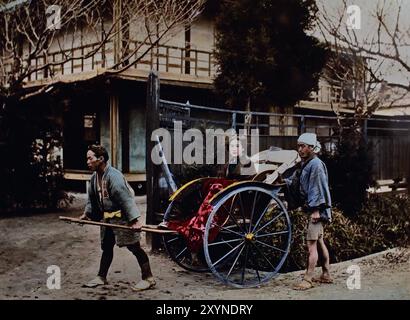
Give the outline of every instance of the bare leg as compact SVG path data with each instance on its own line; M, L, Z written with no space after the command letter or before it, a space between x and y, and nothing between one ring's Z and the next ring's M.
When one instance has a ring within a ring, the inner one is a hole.
M299 283L294 286L293 289L298 290L306 290L313 287L313 280L314 270L316 266L318 259L317 241L315 240L308 240L307 242L308 254L307 265L307 269L304 275L302 282Z
M305 278L309 280L311 280L312 279L314 274L314 270L317 264L318 258L317 241L313 240L308 240L307 243L309 257L308 255L308 263L307 270L305 274Z
M322 236L318 241L319 246L321 250L322 256L322 264L321 262L322 268L322 277L326 278L330 278L330 262L329 253Z

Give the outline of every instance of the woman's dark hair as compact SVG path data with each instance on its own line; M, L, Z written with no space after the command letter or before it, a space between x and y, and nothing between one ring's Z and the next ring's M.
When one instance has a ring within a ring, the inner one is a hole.
M97 158L103 156L105 162L107 162L109 160L109 156L107 151L104 147L100 145L97 145L93 144L95 145L90 145L88 148L88 150L90 150L94 153Z

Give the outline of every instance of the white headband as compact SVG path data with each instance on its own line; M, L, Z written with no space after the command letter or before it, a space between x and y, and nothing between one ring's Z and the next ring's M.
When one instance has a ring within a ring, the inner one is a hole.
M315 133L304 133L297 139L298 143L303 143L307 145L315 147L314 152L317 153L320 151L321 147L321 145L319 141L317 141L317 137Z

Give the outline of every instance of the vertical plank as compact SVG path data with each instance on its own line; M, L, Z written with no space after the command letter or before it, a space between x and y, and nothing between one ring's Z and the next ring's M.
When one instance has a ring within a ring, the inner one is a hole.
M181 74L185 73L183 72L184 70L184 49L181 48L180 51L181 49L181 58L180 56L181 60Z
M106 60L105 45L105 41L104 44L102 46L102 67L105 68ZM92 69L94 69L93 63L92 65Z
M61 66L61 74L64 75L64 63L62 63ZM65 57L64 59L64 54L65 53L61 52L61 61L64 61Z
M169 70L169 48L167 45L166 50L166 72L170 71Z
M195 76L198 76L198 52L199 51L195 50Z
M211 53L208 53L208 58L209 56L208 61L208 76L211 77Z
M48 68L44 68L43 73L44 71L43 75L44 79L48 78ZM47 57L46 53L44 53L43 58L43 65L46 65L47 63Z
M84 46L82 46L81 49L81 72L85 71L84 70Z
M298 136L299 136L304 133L305 133L306 129L305 121L305 117L303 116L301 117L300 118L298 128Z
M74 61L75 63L74 56L74 52L75 52L73 48L71 51L71 59L72 57L71 64L71 74L75 73L74 72Z
M112 166L117 167L119 166L118 160L118 156L119 140L120 131L119 122L119 96L115 93L110 96L110 138L111 162Z
M155 213L158 211L160 202L159 195L158 180L159 174L157 166L154 165L151 159L151 152L156 143L151 140L151 134L155 129L159 128L159 107L160 85L157 71L151 71L148 78L146 104L146 180L147 200L146 223L149 224L157 224ZM160 246L160 239L153 236L154 235L147 234L147 243L150 243L152 248L155 249Z
M30 56L31 50L31 43L29 42L28 46L29 46L28 50L29 54L28 56ZM32 74L30 73L28 77L29 82L30 81L32 80L31 76ZM28 59L28 64L30 68L31 66L31 61L32 60Z
M95 55L94 53L91 57L91 69L94 70L95 66ZM94 49L94 46L91 48Z

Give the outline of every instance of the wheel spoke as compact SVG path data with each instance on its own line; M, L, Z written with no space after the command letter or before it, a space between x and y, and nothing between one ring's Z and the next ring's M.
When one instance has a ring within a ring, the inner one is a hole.
M271 200L269 200L269 201L265 208L258 219L258 220L255 225L252 231L252 233L255 233L255 231L258 226L260 222L264 216L267 210L271 203Z
M233 248L233 246L229 243L225 242L228 247ZM223 238L222 239L223 241ZM229 241L229 240L228 239L228 241Z
M175 237L175 238L168 240L165 242L169 243L173 242L181 238L179 237Z
M240 209L242 215L243 221L244 230L246 230L246 222L245 213L244 211L242 198L241 193L239 193L239 197Z
M176 257L176 259L178 259L180 255L186 251L187 249L187 247L185 247Z
M281 216L285 213L282 210L281 213L274 218L267 222L266 224L256 231L255 232L256 234L262 230L266 227L271 224Z
M242 245L243 245L244 242L242 242L227 253L217 261L211 265L213 266L211 267L214 267L219 263L222 261L236 250Z
M285 250L277 248L278 247L272 246L270 245L258 240L256 240L256 242L268 247L278 251L280 251L284 253L286 252Z
M241 281L242 286L244 282L244 277L245 273L247 260L249 251L249 246L247 246L247 249L245 259L244 265L242 270ZM258 277L259 282L261 281L260 279L260 275L258 270L252 267L252 271L253 269L256 273Z
M226 207L222 205L221 208L222 208L226 211L230 218L235 223L239 229L241 229L244 233L245 231L237 222L231 214L230 211L229 211L225 208Z
M258 278L259 284L261 282L261 278L259 272L259 270L255 269L254 269L256 272Z
M255 244L251 242L251 243L261 256L270 264L273 269L275 269L275 268L270 261L263 253Z
M245 274L246 266L249 250L249 246L247 245L246 245L246 250L244 264L242 271L241 278L241 284L245 283L244 282L244 278Z
M254 214L255 207L256 203L257 195L258 195L258 191L255 191L255 193L252 209L250 220L249 229L248 231L250 234L252 226L252 222Z
M239 239L235 239L223 241L211 243L207 245L209 246L212 246L222 244L226 244L232 242L240 241L244 239L241 238Z
M289 230L283 230L285 231L281 231L270 233L268 233L260 235L255 235L256 238L262 238L260 237L270 236L282 234L285 234L289 232Z
M227 231L230 233L236 234L237 235L241 237L245 236L244 235L235 231L232 230L226 227L220 226L215 223L212 223L212 225Z
M243 245L240 251L235 259L235 260L232 265L225 279L228 280L228 279L230 275L233 270L234 267L243 251L243 249L246 247L244 246Z

